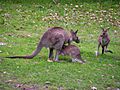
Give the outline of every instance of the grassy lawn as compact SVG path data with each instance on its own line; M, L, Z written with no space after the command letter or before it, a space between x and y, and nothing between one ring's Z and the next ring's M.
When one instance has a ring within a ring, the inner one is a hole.
M92 87L95 87L99 90L120 90L120 2L116 0L112 1L113 0L96 0L98 1L90 0L61 0L61 3L56 4L51 0L9 0L0 0L0 90L15 90L19 89L26 90L59 90L91 90ZM72 43L80 48L82 57L87 62L84 64L74 63L70 62L70 57L59 56L60 60L64 60L65 61L60 63L54 62L47 62L48 55L48 51L45 47L41 51L35 58L30 60L22 59L7 59L2 57L8 56L19 55L24 55L31 54L35 50L37 43L38 45L39 40L48 27L58 26L62 27L66 30L79 30L78 34L81 40L80 44ZM105 53L105 54L98 57L95 56L95 52L97 49L97 44L98 44L97 40L99 35L101 31L101 27L105 28L110 27L109 33L111 40L110 44L108 48L113 51L113 54L109 53Z

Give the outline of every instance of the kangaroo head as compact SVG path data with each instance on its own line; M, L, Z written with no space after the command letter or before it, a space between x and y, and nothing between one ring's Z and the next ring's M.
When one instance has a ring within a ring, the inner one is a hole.
M71 32L72 40L76 42L77 43L81 42L80 41L77 35L78 30L74 32L72 29Z
M103 37L109 36L108 35L108 33L107 33L109 29L109 28L106 29L102 28L102 32L100 36Z

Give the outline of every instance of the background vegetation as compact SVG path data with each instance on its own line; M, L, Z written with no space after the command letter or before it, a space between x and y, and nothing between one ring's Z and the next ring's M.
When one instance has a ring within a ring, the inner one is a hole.
M62 0L57 2L54 0L0 0L0 90L11 90L22 89L27 90L31 89L36 90L43 90L47 88L50 90L54 90L58 89L63 90L89 90L95 86L98 90L120 90L120 4L119 0ZM34 51L39 40L48 27L58 26L62 27L66 30L79 30L78 34L81 40L80 44L72 43L80 47L82 58L88 63L84 64L74 63L70 62L70 57L60 56L60 59L64 60L64 62L58 63L55 62L51 63L47 62L48 54L48 50L44 48L42 50L35 58L30 60L22 59L7 59L2 57L6 56L32 54L33 49ZM101 27L105 28L110 27L109 33L111 40L110 44L108 48L114 52L113 54L107 53L98 57L95 56L95 52L97 48L97 43L98 36L101 31Z

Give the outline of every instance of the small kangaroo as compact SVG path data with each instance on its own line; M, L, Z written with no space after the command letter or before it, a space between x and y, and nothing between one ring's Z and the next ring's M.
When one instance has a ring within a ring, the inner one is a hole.
M66 46L64 45L60 52L61 55L67 55L71 57L72 58L72 62L78 62L82 64L86 62L84 61L83 60L81 57L80 51L78 47L74 45L70 45Z
M72 41L76 41L74 42L79 43L79 37L78 39L77 34L78 30L74 32L72 29L68 34L63 28L59 27L52 27L54 28L49 28L43 35L37 46L36 50L30 55L20 56L15 56L5 57L8 58L20 58L31 59L37 55L41 50L43 47L49 48L49 59L47 60L53 60L53 50L56 50L55 59L55 61L59 61L58 58L59 53L62 48L63 45L68 43L69 45Z
M102 54L104 54L104 52L108 52L113 53L111 50L107 50L108 45L110 41L110 39L108 33L109 28L105 29L102 28L102 32L98 39L98 49L97 56L99 53L99 49L101 45L102 49Z

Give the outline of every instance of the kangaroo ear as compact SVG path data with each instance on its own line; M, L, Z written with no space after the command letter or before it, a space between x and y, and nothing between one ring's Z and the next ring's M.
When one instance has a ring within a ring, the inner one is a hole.
M73 32L72 28L71 31L72 32Z
M107 31L111 28L109 27L105 30Z
M77 31L76 29L75 34L77 34L78 30Z
M109 26L108 28L104 30L106 32L110 29Z
M101 27L102 31L104 31L104 29L105 28Z

